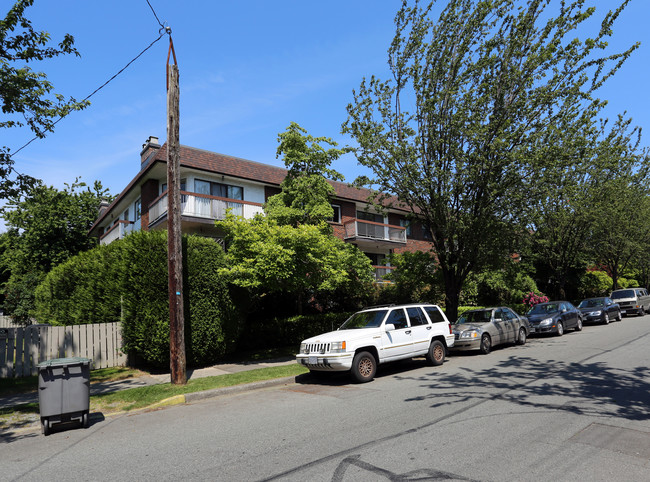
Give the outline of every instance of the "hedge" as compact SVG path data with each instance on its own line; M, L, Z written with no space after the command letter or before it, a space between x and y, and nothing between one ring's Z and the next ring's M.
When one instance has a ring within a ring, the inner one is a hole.
M122 321L124 348L149 366L169 367L169 328L167 250L166 231L149 232L137 232L106 246L100 246L74 257L51 271L36 291L36 317L39 322L63 325ZM213 362L232 350L242 323L224 282L217 274L224 261L224 254L220 245L212 239L195 236L183 236L185 266L184 275L185 330L187 363L191 366L199 366Z

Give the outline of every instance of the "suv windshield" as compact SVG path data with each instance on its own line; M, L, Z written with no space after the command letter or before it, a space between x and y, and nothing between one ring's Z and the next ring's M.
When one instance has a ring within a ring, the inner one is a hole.
M365 311L356 313L343 323L339 329L340 330L348 329L369 328L379 327L384 319L388 310L375 310L373 311Z
M554 313L559 311L559 305L555 303L549 304L538 304L533 307L529 310L528 314L532 315L541 314Z
M611 296L612 299L633 298L634 298L635 295L634 290L622 290L618 291L614 291Z
M491 318L491 311L470 311L461 316L456 322L456 324L471 323L485 323L490 322Z
M590 299L586 300L583 300L578 307L581 308L587 308L600 307L604 306L604 299Z

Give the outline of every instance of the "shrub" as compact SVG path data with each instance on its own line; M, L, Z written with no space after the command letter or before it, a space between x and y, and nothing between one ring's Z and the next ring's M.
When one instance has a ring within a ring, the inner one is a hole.
M588 271L580 278L579 290L582 297L586 298L604 296L608 296L611 290L613 282L611 277L606 273L602 271Z

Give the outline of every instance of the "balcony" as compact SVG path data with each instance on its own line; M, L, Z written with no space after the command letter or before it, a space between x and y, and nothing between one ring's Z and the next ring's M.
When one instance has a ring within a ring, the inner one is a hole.
M407 241L406 234L406 227L396 226L368 221L356 220L352 220L344 223L344 240L349 241L353 241L359 245L405 245Z
M105 233L100 237L100 245L106 245L118 239L122 239L127 234L135 230L135 223L131 221L119 220Z
M207 220L211 222L225 219L226 213L229 209L235 215L244 217L246 219L251 219L258 213L263 213L263 209L261 204L206 195L196 193L192 193L181 191L181 216L185 218L197 218ZM149 227L159 223L167 216L167 194L165 193L155 200L149 207Z
M374 271L374 277L376 283L392 283L392 281L384 279L384 276L396 268L388 266L372 266Z

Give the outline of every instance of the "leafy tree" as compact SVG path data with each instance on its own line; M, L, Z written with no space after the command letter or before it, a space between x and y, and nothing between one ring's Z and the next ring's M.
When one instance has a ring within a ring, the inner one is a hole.
M393 195L419 213L429 227L445 285L446 306L450 318L455 318L460 292L469 273L504 259L518 248L512 243L522 231L514 229L528 203L527 187L545 159L538 157L547 128L580 118L575 111L586 109L593 116L603 104L592 95L621 65L638 44L621 53L601 56L615 20L627 2L603 19L600 30L591 38L580 40L574 32L594 13L595 8L582 9L583 1L562 2L556 16L548 14L549 0L449 0L435 23L431 18L433 3L424 8L417 1L411 6L405 1L395 17L396 33L388 52L393 81L364 80L347 110L349 116L342 128L359 142L356 151L359 162L372 170L373 178L359 179L359 183L375 185L386 194Z
M332 218L334 213L329 200L334 193L332 185L327 182L327 178L334 180L342 180L343 176L330 167L331 163L350 150L348 148L336 149L337 143L326 137L315 138L310 135L305 135L307 131L293 121L286 130L278 135L279 144L276 157L282 156L288 173L281 185L282 192L268 199L264 209L267 215L281 224L296 226L300 224L320 224ZM328 144L334 148L327 149L322 148L321 143Z
M423 302L438 303L442 298L442 284L436 261L435 254L428 252L417 251L390 255L390 265L395 268L384 277L393 283L382 290L391 292L393 301L398 303Z
M590 244L593 251L594 260L605 268L612 278L612 290L618 288L620 275L632 268L637 259L645 254L650 236L650 225L647 221L650 217L650 200L647 190L638 182L631 182L622 178L603 186L599 191L603 201L598 222L594 223Z
M67 54L80 55L73 46L74 38L67 33L57 47L49 46L50 36L46 31L35 31L25 15L25 11L35 0L18 0L0 23L0 94L3 116L0 120L0 128L19 128L27 125L35 137L42 138L53 130L56 119L67 115L70 111L84 109L90 102L78 102L73 98L65 99L61 94L51 94L53 86L47 79L46 74L34 71L27 65L31 62L40 61ZM9 147L3 145L0 149L0 198L16 194L20 191L29 188L35 179L15 171Z
M5 306L18 322L28 322L33 305L33 291L43 278L53 267L78 253L89 249L97 244L96 239L89 237L88 232L96 218L100 202L108 197L107 192L97 180L91 188L78 180L61 190L45 185L39 180L23 196L13 196L0 210L0 215L5 221L7 227L6 242L2 263L4 270L10 274L4 288L6 295Z
M288 293L295 296L297 309L300 314L303 301L312 297L315 303L324 296L337 290L344 290L349 294L361 292L372 283L372 271L369 259L354 246L346 243L322 231L318 226L303 224L296 227L278 224L275 220L260 215L249 221L229 215L226 220L215 223L225 232L227 251L227 264L220 271L232 284L245 288L258 297L280 293Z

